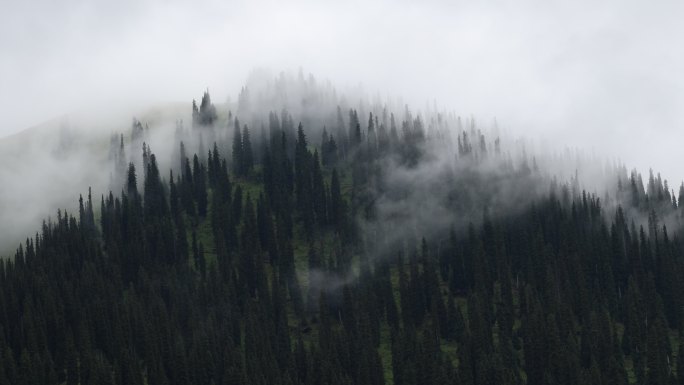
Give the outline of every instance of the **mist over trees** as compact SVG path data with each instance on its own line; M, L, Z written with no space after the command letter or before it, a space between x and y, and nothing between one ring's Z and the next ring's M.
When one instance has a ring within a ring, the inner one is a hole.
M414 113L408 106L379 100L354 102L311 77L282 75L274 79L252 78L239 95L235 111L213 105L208 91L190 105L191 125L180 119L166 132L135 119L125 131L111 135L109 142L109 192L96 196L90 189L73 213L60 210L19 246L13 258L0 261L0 384L8 384L512 384L670 384L684 381L682 276L684 251L680 241L684 184L677 193L653 171L647 179L619 164L609 165L591 176L579 175L575 154L538 154L475 119L435 110Z

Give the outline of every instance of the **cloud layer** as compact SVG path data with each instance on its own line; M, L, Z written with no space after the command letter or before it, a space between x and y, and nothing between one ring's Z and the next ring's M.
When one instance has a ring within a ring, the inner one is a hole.
M684 49L680 43L684 26L678 19L684 10L683 2L671 1L546 2L542 1L428 2L352 1L348 2L196 1L155 0L111 2L70 0L63 1L35 0L9 4L0 16L0 104L4 107L0 135L7 135L67 112L189 100L198 90L208 86L217 101L233 98L253 67L267 67L276 71L301 67L342 87L362 83L368 91L402 97L416 107L435 101L465 116L472 114L485 119L497 117L501 126L520 134L570 146L576 146L621 159L644 170L652 166L677 184L684 176L679 164L684 163L684 152L679 150L684 124Z

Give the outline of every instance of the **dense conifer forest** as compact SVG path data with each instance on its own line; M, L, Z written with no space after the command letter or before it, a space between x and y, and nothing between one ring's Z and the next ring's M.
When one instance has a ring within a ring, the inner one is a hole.
M684 299L683 295L684 249L679 240L684 187L677 196L656 173L644 184L642 176L619 165L604 173L605 191L582 185L577 176L561 180L531 154L514 151L495 130L481 129L475 120L436 112L414 115L407 107L391 108L379 103L361 103L355 107L315 80L299 78L290 83L278 79L263 92L244 88L234 112L212 103L209 92L191 106L191 122L176 121L170 164L162 166L155 153L154 128L135 119L129 131L112 135L109 147L111 190L97 196L85 186L76 213L59 210L0 264L0 385L77 384L163 385L294 384L503 384L684 384Z

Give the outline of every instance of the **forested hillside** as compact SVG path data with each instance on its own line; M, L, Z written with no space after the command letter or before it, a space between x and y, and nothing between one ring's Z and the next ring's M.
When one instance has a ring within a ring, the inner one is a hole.
M277 81L262 92L244 88L235 113L213 105L208 93L191 105L192 122L177 122L169 164L162 167L156 155L150 127L134 119L130 132L112 135L109 153L112 162L110 192L96 196L90 190L80 198L78 212L59 211L0 265L0 384L128 384L270 384L684 384L684 307L683 286L684 249L678 239L684 189L677 196L659 176L651 174L645 187L641 175L618 166L603 175L604 191L580 184L578 175L565 179L532 155L509 146L492 130L480 129L474 120L439 114L413 115L406 106L397 114L377 103L354 107L311 80L299 79L299 88Z

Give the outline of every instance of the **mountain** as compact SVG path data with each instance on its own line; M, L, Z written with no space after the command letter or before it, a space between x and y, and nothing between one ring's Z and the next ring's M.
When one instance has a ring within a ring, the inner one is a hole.
M174 120L190 114L182 109L184 105L171 104L135 110L113 108L109 111L82 111L68 114L4 138L0 139L0 182L3 187L0 191L0 255L12 255L16 248L16 244L35 234L35 230L42 220L55 214L57 208L67 209L70 213L78 208L76 198L89 186L103 194L109 187L109 175L110 165L107 153L111 134L131 125L131 116L137 116L154 125L174 125Z
M531 152L528 143L503 134L497 126L436 109L416 112L407 106L341 94L328 84L284 74L273 79L251 78L234 104L213 104L209 92L181 109L163 108L127 121L125 130L87 128L68 122L52 139L39 128L1 142L22 165L15 177L46 163L73 179L48 179L46 187L34 193L48 201L75 188L83 194L71 210L60 210L0 265L0 384L477 384L663 384L683 380L684 355L680 355L683 305L681 275L684 270L680 200L660 177L651 173L645 187L642 176L620 164L604 164L575 153ZM4 207L11 215L23 217L25 209ZM44 141L40 150L23 150ZM51 178L52 169L39 171Z

